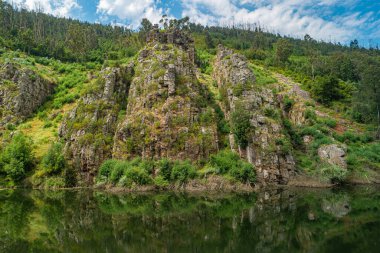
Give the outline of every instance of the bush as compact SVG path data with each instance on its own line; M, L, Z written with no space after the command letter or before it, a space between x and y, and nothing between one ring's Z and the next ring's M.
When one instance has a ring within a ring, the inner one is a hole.
M334 165L327 165L321 169L320 170L319 172L321 176L328 179L333 183L342 183L346 179L348 172L347 170Z
M156 162L156 167L159 171L159 176L160 176L165 180L169 181L171 177L172 167L172 166L171 162L167 159L164 158Z
M99 169L98 175L103 177L108 178L110 177L111 173L113 170L118 161L116 160L111 159L103 162Z
M134 183L138 185L147 185L151 183L152 183L152 179L149 176L147 172L143 169L139 167L134 167L126 169L125 174L126 179L128 179L128 181Z
M229 175L236 179L237 180L243 183L254 183L256 179L256 175L253 166L250 164L245 162L241 162L241 164L239 167L235 167L233 168L229 171Z
M46 155L42 158L41 165L42 169L49 175L58 174L64 171L67 165L66 161L63 154L63 144L58 142L51 145Z
M284 106L284 110L287 112L289 112L294 104L295 103L294 100L290 99L288 95L286 95L283 100Z
M9 179L15 182L22 180L26 175L26 173L32 169L34 164L34 157L32 151L32 140L21 133L16 133L13 137L11 141L4 149L1 154L0 159L0 172L3 171Z
M242 160L239 155L229 150L223 150L216 154L211 156L209 164L211 168L215 168L216 173L219 174L232 176L235 179L243 183L254 183L256 178L255 170L253 165Z
M249 111L245 109L242 105L240 105L236 107L235 111L232 112L231 116L231 120L232 130L236 138L237 142L237 144L243 148L244 148L248 145L249 133L251 129L250 119L250 115Z
M112 171L111 172L109 179L113 184L116 184L124 174L124 173L128 168L129 170L130 165L128 162L124 161L118 161L115 165Z
M236 167L237 164L240 159L239 155L231 151L227 150L223 150L216 154L211 156L210 159L210 165L215 168L218 174L224 174L228 172L231 168Z
M188 161L176 161L173 166L171 174L171 180L176 181L178 181L182 183L186 183L189 179L191 179L195 178L196 174L196 171L193 165Z

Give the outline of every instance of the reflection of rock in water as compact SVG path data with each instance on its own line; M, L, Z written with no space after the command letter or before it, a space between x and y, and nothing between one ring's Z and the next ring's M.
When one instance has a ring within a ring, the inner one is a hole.
M259 194L257 203L252 214L250 213L252 217L251 221L254 223L255 229L255 236L258 240L255 246L255 250L252 252L273 252L273 249L278 248L293 248L288 244L292 243L290 230L293 229L296 207L295 200L295 195L288 191L277 189L275 190L269 190Z
M335 195L328 199L323 199L322 204L322 209L324 212L329 214L337 218L340 218L348 214L350 211L349 199L347 195Z

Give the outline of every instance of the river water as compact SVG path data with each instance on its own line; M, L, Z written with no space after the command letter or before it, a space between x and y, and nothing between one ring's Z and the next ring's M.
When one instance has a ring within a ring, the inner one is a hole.
M275 189L249 194L186 194L172 193L138 194L113 194L90 190L39 191L35 190L0 190L0 253L53 252L107 252L111 253L124 252L260 252L330 252L339 253L358 252L362 253L380 252L380 189L372 187L354 187L341 189Z

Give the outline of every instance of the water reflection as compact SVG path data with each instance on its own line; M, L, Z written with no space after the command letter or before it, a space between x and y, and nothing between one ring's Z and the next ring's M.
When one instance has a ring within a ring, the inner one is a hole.
M331 190L279 189L267 190L257 194L192 195L168 193L164 194L137 194L115 195L87 190L83 191L0 191L0 252L192 252L353 252L379 252L380 224L380 189L363 187L336 191Z

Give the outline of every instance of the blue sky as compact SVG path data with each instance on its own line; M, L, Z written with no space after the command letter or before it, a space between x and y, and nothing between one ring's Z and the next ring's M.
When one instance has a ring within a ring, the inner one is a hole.
M133 28L137 28L142 18L146 17L153 22L157 22L163 14L178 18L189 16L193 22L208 25L227 25L239 23L254 23L259 24L268 30L285 35L289 35L302 38L307 33L314 38L320 40L346 43L355 38L359 39L361 45L368 47L370 43L374 46L380 43L380 0L254 0L6 0L17 4L21 4L30 9L42 6L45 12L58 16L70 17L91 22L110 23L115 23Z

